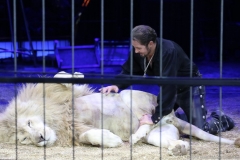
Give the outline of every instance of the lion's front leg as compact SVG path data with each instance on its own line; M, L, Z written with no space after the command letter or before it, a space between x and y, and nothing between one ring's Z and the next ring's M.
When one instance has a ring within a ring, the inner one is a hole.
M136 132L137 133L132 134L130 138L129 137L129 142L133 145L143 138L144 137L150 132L153 127L153 125L143 124L145 125L141 125Z
M79 136L80 142L85 144L98 145L105 147L118 147L122 145L123 143L123 142L120 137L114 134L108 130L104 129L91 129L83 133Z

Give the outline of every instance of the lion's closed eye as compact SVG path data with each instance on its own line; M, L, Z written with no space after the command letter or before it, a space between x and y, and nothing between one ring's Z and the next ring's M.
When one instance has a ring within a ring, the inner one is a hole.
M21 144L25 144L25 145L29 144L33 144L32 143L29 137L24 137L20 142Z
M28 121L28 125L31 129L31 120Z
M21 142L25 141L27 138L26 136L25 138L23 138Z

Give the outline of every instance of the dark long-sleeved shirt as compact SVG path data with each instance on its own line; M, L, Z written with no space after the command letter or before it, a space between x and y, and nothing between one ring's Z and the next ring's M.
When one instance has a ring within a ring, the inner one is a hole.
M160 41L161 40L157 39L155 52L152 61L152 66L147 68L147 76L160 76L160 65L162 65L162 77L190 77L190 61L187 55L179 45L174 42L170 40L162 39L162 64L160 64ZM176 99L177 91L177 85L163 85L162 88L162 116L169 114L173 110ZM143 75L145 70L144 61L145 58L140 56L140 54L136 54L133 47L133 60L132 65L133 75ZM130 64L131 58L130 60L130 56L127 61L123 64L121 73L119 76L130 75ZM159 105L155 108L155 112L152 116L152 121L157 124L160 119L159 115L160 109ZM192 73L197 73L198 69L196 65L192 62L193 66L192 69L193 69ZM116 85L121 89L127 88L129 86L123 85Z

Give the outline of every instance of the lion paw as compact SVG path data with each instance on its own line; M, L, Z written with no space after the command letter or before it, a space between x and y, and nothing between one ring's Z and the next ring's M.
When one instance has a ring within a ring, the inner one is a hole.
M173 156L177 156L186 155L187 153L187 147L186 149L185 145L179 145L178 143L178 145L170 147L169 148L168 154Z
M81 143L90 144L97 146L99 145L105 147L109 148L112 147L118 147L122 145L123 143L123 142L120 137L114 134L108 130L104 129L103 130L99 129L92 129L88 131L85 131L87 132L81 134L79 138Z
M129 143L133 145L139 141L141 139L147 135L151 130L153 126L154 125L143 124L145 125L141 125L138 129L134 135L133 133L129 139Z

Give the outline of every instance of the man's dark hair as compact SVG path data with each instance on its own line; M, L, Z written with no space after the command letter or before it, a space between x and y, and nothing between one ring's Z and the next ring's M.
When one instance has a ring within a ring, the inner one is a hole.
M132 40L134 40L138 41L141 45L145 45L146 47L148 45L150 41L156 42L157 35L155 31L155 30L148 26L144 25L139 25L137 26L132 29Z

